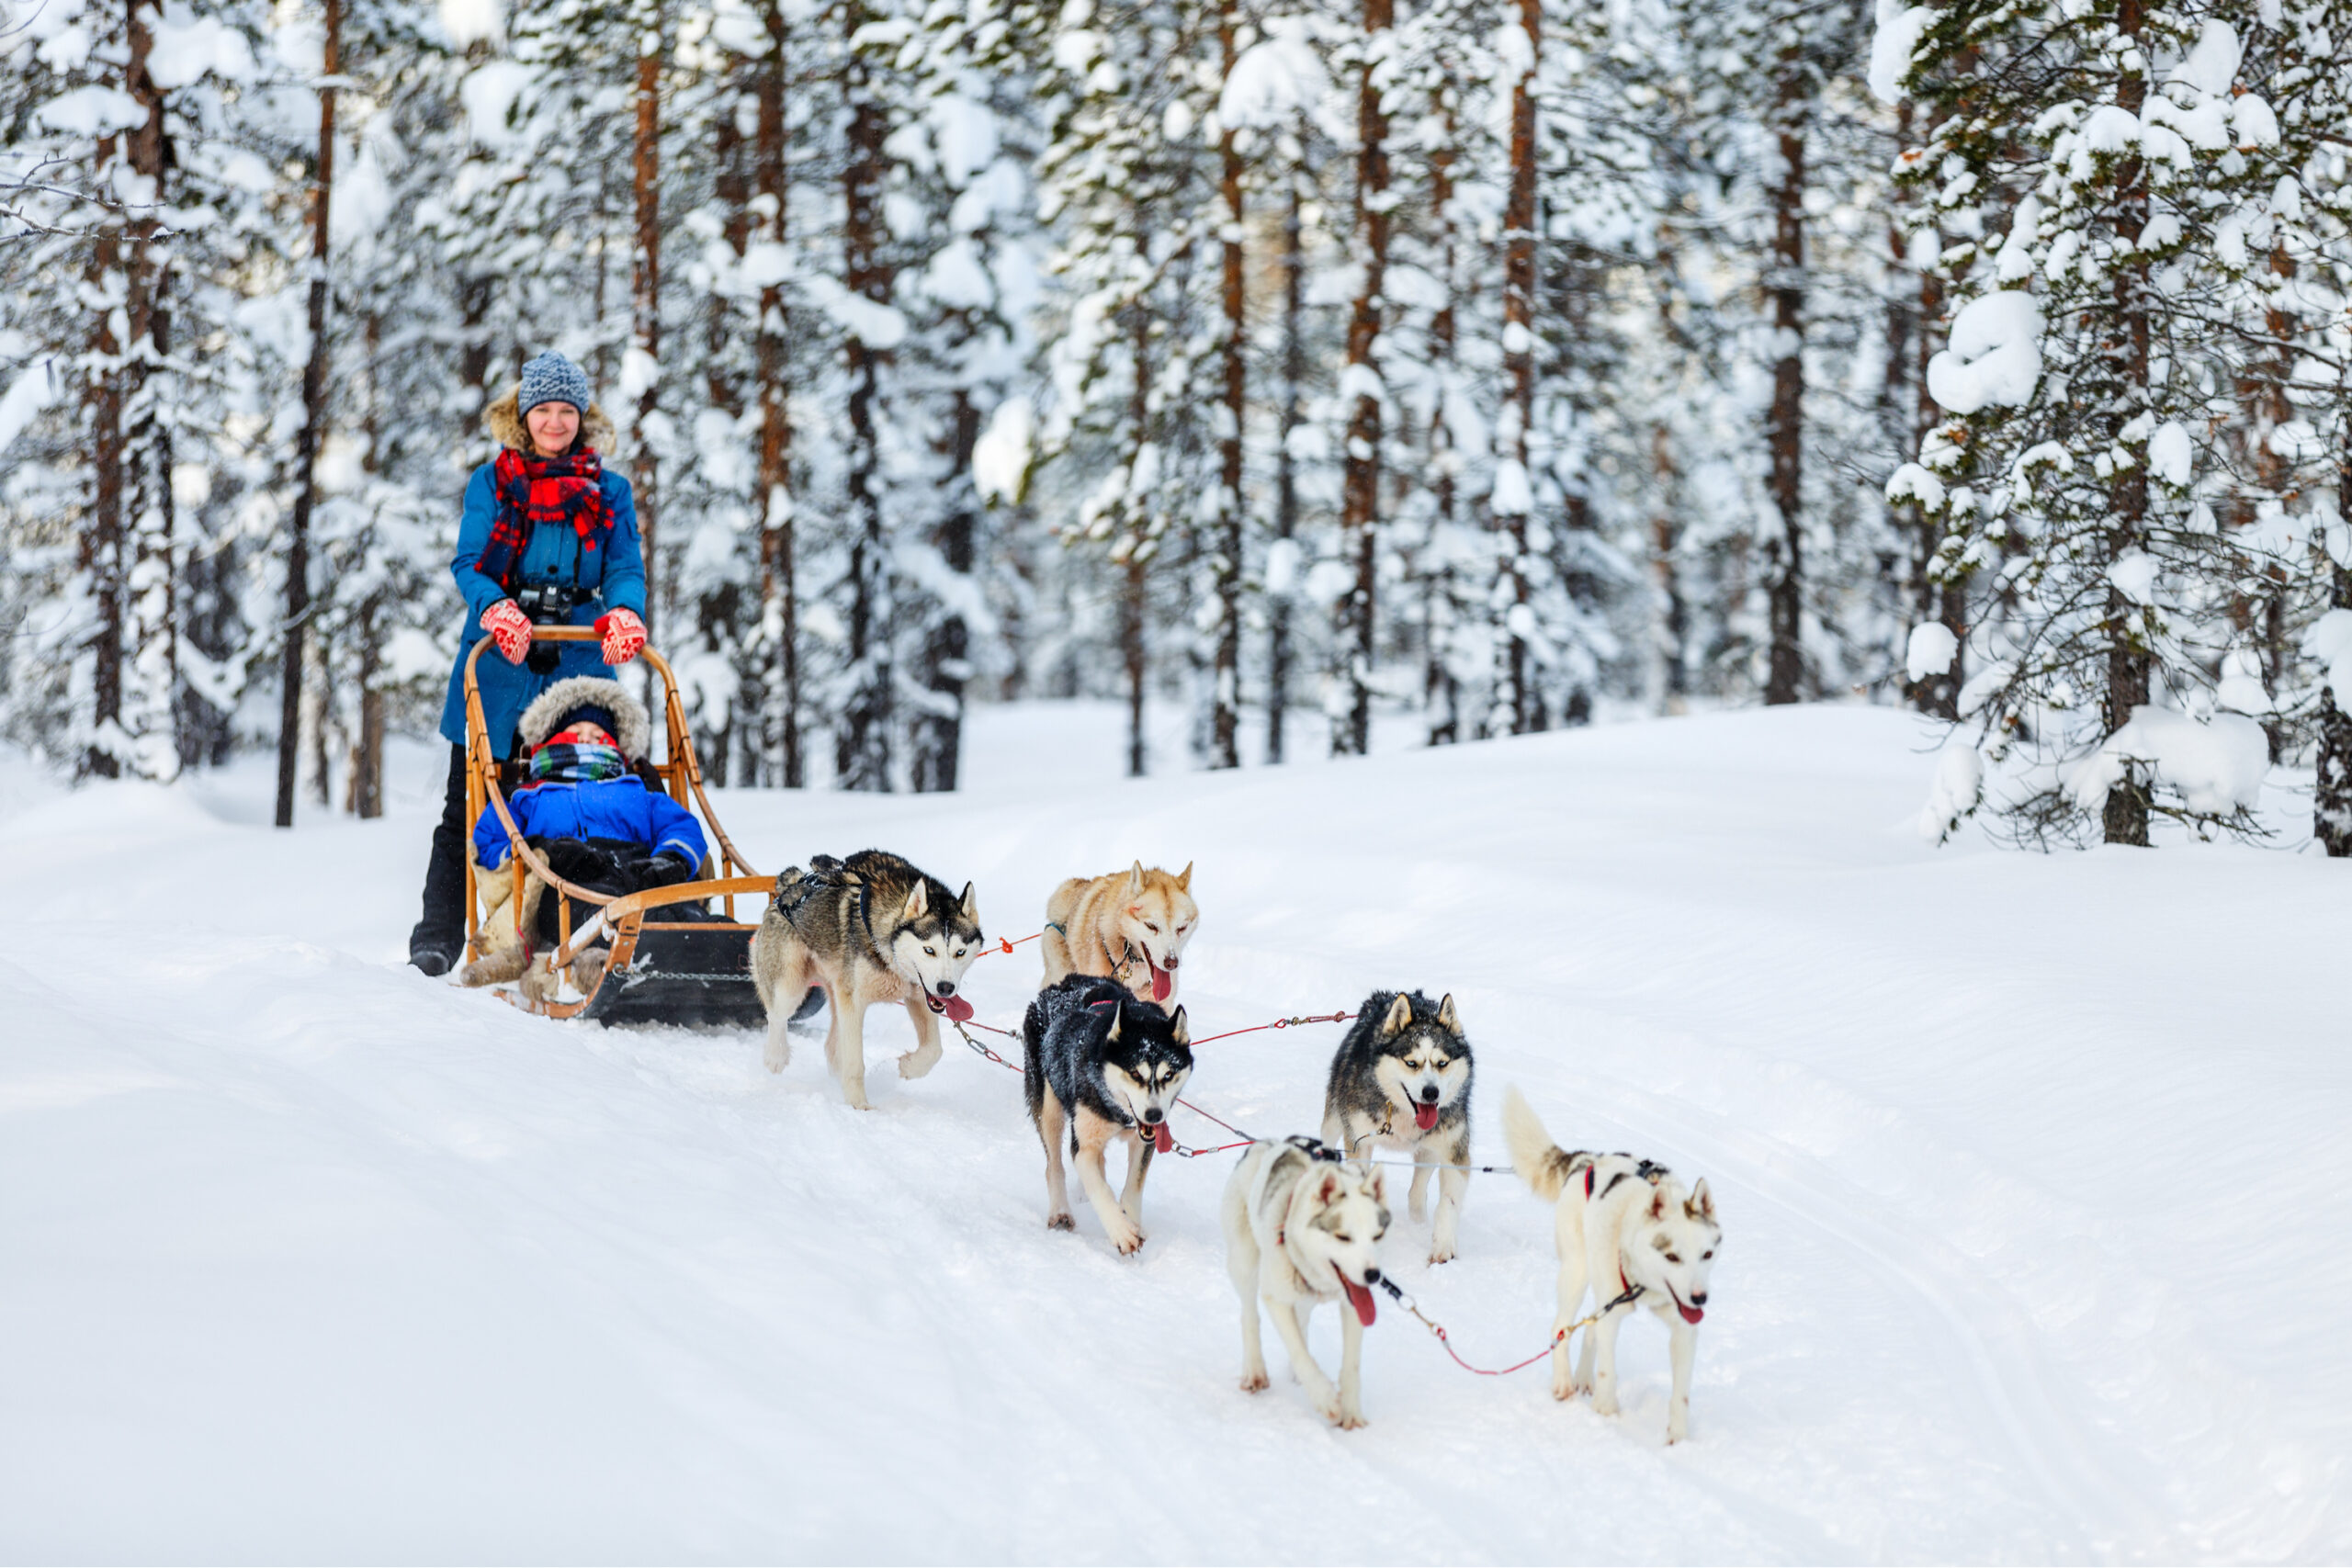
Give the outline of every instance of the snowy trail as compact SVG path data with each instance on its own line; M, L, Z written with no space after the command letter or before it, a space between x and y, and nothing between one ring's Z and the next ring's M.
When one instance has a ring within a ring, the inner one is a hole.
M1664 1449L1665 1335L1645 1318L1627 1328L1625 1415L1551 1402L1542 1371L1474 1379L1393 1308L1368 1339L1365 1432L1326 1430L1288 1382L1246 1397L1215 1208L1230 1156L1155 1165L1138 1258L1043 1228L1042 1160L1012 1075L956 1046L926 1080L896 1078L904 1021L875 1018L870 1114L842 1108L811 1040L772 1078L752 1036L555 1026L399 967L421 850L421 815L277 835L243 823L237 789L50 794L21 782L0 861L0 974L12 998L0 1066L0 1325L25 1353L0 1372L0 1551L11 1559L391 1557L1430 1561L2324 1560L2352 1553L2352 1382L2335 1327L2352 1269L2333 1247L2290 1265L2278 1249L2352 1229L2351 1086L2333 981L2352 927L2342 868L2312 858L2212 848L2044 857L1923 850L1908 830L1929 766L1900 716L1835 708L1690 720L1242 775L1046 783L1056 749L1102 752L1087 710L984 713L970 792L950 799L726 796L729 828L762 866L878 841L978 889L990 934L1026 935L1056 879L1130 859L1196 860L1204 919L1183 993L1201 1033L1354 1004L1376 983L1453 989L1478 1051L1478 1158L1499 1158L1493 1108L1517 1081L1565 1141L1647 1153L1715 1186L1729 1235L1697 1362L1692 1443ZM1518 1360L1548 1333L1550 1215L1510 1178L1476 1177L1457 1262L1431 1269L1398 1186L1388 1266L1474 1362ZM1336 1025L1207 1043L1190 1099L1255 1133L1311 1130ZM1032 947L973 971L979 1018L1012 1024L1036 975Z

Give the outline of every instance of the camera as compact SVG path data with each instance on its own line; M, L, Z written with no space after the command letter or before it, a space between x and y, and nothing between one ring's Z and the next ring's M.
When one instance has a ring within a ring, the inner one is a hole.
M513 594L514 601L535 626L567 626L571 611L597 597L594 591L555 581L524 583ZM551 642L535 642L527 656L526 668L535 674L545 675L553 672L560 656L560 646Z

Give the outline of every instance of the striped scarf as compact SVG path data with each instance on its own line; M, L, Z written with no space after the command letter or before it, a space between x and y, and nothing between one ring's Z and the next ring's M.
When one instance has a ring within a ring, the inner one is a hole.
M612 527L601 489L601 459L594 450L583 448L560 457L527 457L512 447L501 450L492 466L495 504L491 538L478 559L477 569L511 594L532 527L544 523L568 523L579 536L583 551L594 552Z
M615 747L600 744L551 741L539 747L531 756L530 770L533 783L584 784L607 782L626 776L628 770L620 752Z

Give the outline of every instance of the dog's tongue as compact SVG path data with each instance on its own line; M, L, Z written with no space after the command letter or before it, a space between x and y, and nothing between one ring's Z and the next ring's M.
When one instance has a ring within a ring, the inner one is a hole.
M933 1011L947 1016L953 1022L967 1022L973 1017L974 1010L963 997L952 995L944 998L933 997L928 999Z
M1157 1152L1164 1154L1171 1152L1173 1145L1172 1133L1169 1123L1163 1121L1155 1124L1152 1130L1154 1145Z
M1340 1280L1350 1303L1355 1310L1362 1325L1368 1326L1374 1325L1376 1314L1376 1306L1372 1292L1368 1287L1351 1282L1341 1273Z
M1147 960L1150 970L1152 986L1152 999L1157 1003L1165 1002L1172 991L1172 976L1170 972Z
M1677 1305L1681 1315L1686 1322L1694 1325L1700 1323L1703 1316L1703 1309L1682 1303L1678 1299Z
M1428 1103L1416 1103L1414 1114L1417 1126L1421 1130L1428 1130L1435 1126L1439 1116L1439 1106Z

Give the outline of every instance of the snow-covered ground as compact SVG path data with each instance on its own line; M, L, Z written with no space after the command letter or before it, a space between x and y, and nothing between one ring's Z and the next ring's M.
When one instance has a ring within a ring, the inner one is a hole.
M259 767L182 787L54 790L16 769L0 791L0 1553L11 1559L1388 1561L2342 1560L2352 1553L2352 1366L2340 1332L2352 1275L2352 1071L2344 1000L2352 868L2312 855L2213 846L2041 855L1923 846L1914 826L1934 767L1910 719L1828 706L1651 722L1359 761L1120 781L1109 709L1032 705L978 716L968 790L955 798L729 794L721 812L760 865L880 843L978 888L991 933L1026 935L1056 880L1131 860L1194 861L1205 923L1183 975L1200 1032L1351 1005L1374 985L1453 990L1477 1047L1481 1156L1503 1085L1519 1082L1565 1140L1648 1154L1712 1181L1729 1232L1700 1348L1690 1443L1664 1447L1665 1336L1645 1314L1626 1330L1626 1414L1555 1404L1540 1371L1476 1379L1394 1310L1368 1335L1365 1431L1329 1430L1288 1382L1248 1397L1215 1210L1228 1156L1155 1170L1140 1257L1113 1257L1082 1206L1076 1236L1043 1228L1042 1161L1012 1075L959 1050L920 1083L888 1072L906 1025L876 1014L871 1114L842 1107L812 1043L772 1078L752 1037L539 1022L403 967L437 756L407 750L389 819L268 830ZM1474 1179L1460 1261L1431 1270L1400 1203L1387 1261L1470 1359L1497 1365L1541 1347L1552 1307L1549 1213L1511 1179ZM1192 1099L1257 1132L1311 1130L1333 1026L1204 1044ZM980 1017L1012 1022L1036 975L1032 947L974 970Z

